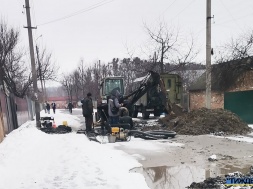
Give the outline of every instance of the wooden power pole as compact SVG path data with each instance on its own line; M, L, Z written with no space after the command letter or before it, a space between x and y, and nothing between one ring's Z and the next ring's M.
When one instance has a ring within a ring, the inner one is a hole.
M45 101L45 95L43 83L42 74L41 67L41 63L39 57L39 49L37 45L36 46L36 51L38 64L39 70L40 83L41 83L42 94L43 104Z
M24 27L28 29L29 44L30 50L31 66L32 70L32 74L33 86L35 102L35 109L36 121L36 125L39 129L40 127L40 108L38 100L38 92L37 81L37 77L35 63L34 49L33 42L32 29L34 29L31 25L30 11L29 0L25 0L25 4L27 19L27 27Z
M211 17L211 0L206 0L206 108L211 109Z

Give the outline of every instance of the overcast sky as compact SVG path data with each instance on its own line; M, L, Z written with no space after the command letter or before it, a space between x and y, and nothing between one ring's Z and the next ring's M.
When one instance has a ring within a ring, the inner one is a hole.
M53 55L55 62L61 66L61 72L73 71L76 67L82 57L88 66L99 60L106 63L116 57L121 58L128 57L127 48L137 56L145 58L154 53L142 50L147 46L148 36L144 28L144 23L151 27L157 26L159 22L164 21L169 28L179 28L180 34L184 37L189 37L191 33L195 38L201 50L200 59L204 63L205 54L206 18L206 0L91 0L30 0L31 12L33 26L37 26L37 30L33 30L33 35L36 42L40 47L46 47ZM215 49L226 41L229 41L232 37L236 38L238 35L251 29L253 24L253 0L212 0L212 15L214 15L212 22L212 47ZM25 0L0 0L0 10L1 16L7 23L20 30L22 44L28 49L28 37L27 30L22 27L27 25L25 11L23 7ZM43 36L38 38L41 34Z

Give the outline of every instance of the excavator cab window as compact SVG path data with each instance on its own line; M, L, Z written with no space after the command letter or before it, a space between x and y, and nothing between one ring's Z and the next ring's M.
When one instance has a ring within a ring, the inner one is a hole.
M103 89L106 89L102 92L104 92L104 95L108 96L110 95L112 90L116 88L118 89L121 94L124 94L124 92L123 79L115 79L109 78L105 80L105 88Z
M167 81L167 89L170 89L171 87L171 80L169 78Z

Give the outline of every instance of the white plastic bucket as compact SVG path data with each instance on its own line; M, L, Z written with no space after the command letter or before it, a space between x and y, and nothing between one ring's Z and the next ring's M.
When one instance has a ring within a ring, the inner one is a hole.
M116 136L114 135L108 135L108 139L109 143L115 143L116 141Z

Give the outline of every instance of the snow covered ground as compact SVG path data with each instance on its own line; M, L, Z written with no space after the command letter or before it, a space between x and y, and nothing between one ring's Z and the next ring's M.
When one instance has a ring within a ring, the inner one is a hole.
M148 141L136 138L132 138L130 142L108 143L102 144L88 140L86 136L82 134L75 134L78 129L84 129L84 120L77 110L73 109L73 115L69 114L67 110L57 110L55 114L51 114L54 118L57 125L61 125L65 120L71 128L72 127L73 132L66 134L47 134L39 130L35 126L35 121L29 121L9 134L0 145L0 189L81 189L85 188L90 189L135 189L137 188L142 189L149 188L143 175L139 172L132 171L138 167L143 167L138 161L145 160L145 156L141 155L144 150L147 153L161 153L171 151L176 147L181 148L184 144L176 142L159 140L160 141ZM227 137L233 140L239 140L253 143L253 137L237 136L232 137ZM135 151L131 154L124 152L129 150ZM48 116L42 111L40 116ZM156 121L151 119L148 123Z
M57 188L66 189L81 189L85 188L108 189L130 189L139 188L143 189L148 188L143 175L139 173L130 173L130 169L142 166L135 158L119 150L114 149L113 144L100 144L95 142L89 141L85 135L74 132L66 134L47 134L39 130L35 126L35 121L31 121L24 124L20 127L9 134L0 145L0 189L53 189ZM70 127L77 128L82 126L82 122L77 116L64 113L65 110L58 110L54 116L57 125L62 124L62 121L67 121Z

